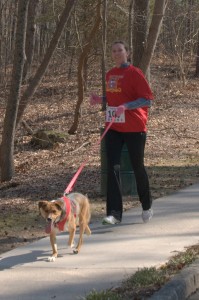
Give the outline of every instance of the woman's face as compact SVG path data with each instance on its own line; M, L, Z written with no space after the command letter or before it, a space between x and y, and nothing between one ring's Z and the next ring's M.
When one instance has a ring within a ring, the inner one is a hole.
M117 43L112 46L112 58L114 61L117 67L119 67L122 65L120 64L126 63L128 58L128 54L127 50L126 50L124 45L120 43Z

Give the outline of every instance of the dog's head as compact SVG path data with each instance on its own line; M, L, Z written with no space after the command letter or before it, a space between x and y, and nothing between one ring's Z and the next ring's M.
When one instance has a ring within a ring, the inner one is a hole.
M62 216L64 207L63 206L63 202L59 200L56 200L51 202L47 201L39 201L38 205L39 209L40 212L43 218L47 221L46 232L46 233L50 233L53 225L58 222L59 222Z

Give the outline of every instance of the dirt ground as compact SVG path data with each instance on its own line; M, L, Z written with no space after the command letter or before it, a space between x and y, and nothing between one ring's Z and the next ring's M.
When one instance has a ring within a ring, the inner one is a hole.
M52 147L42 148L30 142L32 137L22 125L18 127L15 143L15 175L11 181L0 184L0 254L14 248L34 241L45 236L44 230L45 222L38 213L38 200L43 199L51 200L61 196L75 173L81 164L86 161L86 165L78 178L73 191L78 191L88 195L91 203L92 211L91 223L105 215L105 199L101 192L100 182L101 178L100 148L96 144L99 140L101 127L103 127L104 114L99 107L89 107L89 95L92 90L100 92L100 84L94 76L90 79L82 108L77 133L69 136L68 131L73 122L73 114L77 98L77 90L76 83L68 80L65 75L53 76L47 75L38 89L25 112L24 119L34 132L40 129L62 132L66 136L60 141L55 143ZM185 88L176 75L170 71L170 67L163 64L161 60L156 59L156 63L152 68L151 85L155 96L155 100L150 112L148 124L148 135L145 156L145 162L149 176L153 200L195 183L199 181L199 120L198 116L199 106L199 80L193 77L189 78ZM124 210L141 204L136 197L124 196ZM0 92L0 105L1 111L5 112L5 103L6 93L3 88ZM0 125L1 131L3 124L3 113L0 117Z

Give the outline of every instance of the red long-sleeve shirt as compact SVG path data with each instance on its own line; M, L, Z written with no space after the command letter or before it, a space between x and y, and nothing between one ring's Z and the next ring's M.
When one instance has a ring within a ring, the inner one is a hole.
M141 70L137 68L132 65L127 66L118 68L116 67L107 72L106 77L106 97L108 106L116 107L123 104L134 101L139 98L143 98L153 100L153 95L148 83L145 78ZM125 123L114 123L111 125L111 129L121 132L146 132L146 126L148 115L148 107L143 107L135 109L125 111ZM106 125L108 124L106 121Z

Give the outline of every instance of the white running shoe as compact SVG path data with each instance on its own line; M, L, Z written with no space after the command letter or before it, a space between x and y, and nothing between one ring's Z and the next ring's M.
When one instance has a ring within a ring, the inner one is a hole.
M113 216L106 216L108 217L104 217L102 221L102 224L105 225L113 225L118 224L121 222L118 220Z
M151 209L147 210L143 210L142 213L142 218L144 223L146 223L150 221L152 219L153 215L153 210Z

